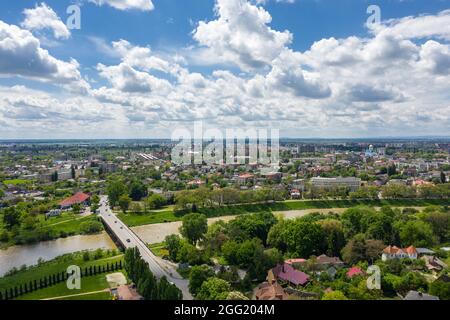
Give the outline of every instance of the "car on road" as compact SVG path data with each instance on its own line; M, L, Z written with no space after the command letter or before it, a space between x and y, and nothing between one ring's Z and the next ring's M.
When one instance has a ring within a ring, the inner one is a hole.
M114 223L117 223L117 221L114 221Z
M126 239L126 242L130 243L132 241L130 239Z

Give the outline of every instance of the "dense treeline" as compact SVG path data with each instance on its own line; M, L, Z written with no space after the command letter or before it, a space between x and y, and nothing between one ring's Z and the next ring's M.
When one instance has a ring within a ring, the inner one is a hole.
M205 208L220 207L230 205L248 203L261 203L286 200L287 192L284 188L264 188L253 190L240 190L230 187L219 189L198 188L198 189L181 191L176 194L175 199L175 210L190 210L195 211L200 208Z
M161 278L159 282L150 270L148 264L142 258L137 248L133 248L125 250L125 269L130 279L136 284L138 292L147 300L182 300L182 293L176 286L168 282L166 277Z

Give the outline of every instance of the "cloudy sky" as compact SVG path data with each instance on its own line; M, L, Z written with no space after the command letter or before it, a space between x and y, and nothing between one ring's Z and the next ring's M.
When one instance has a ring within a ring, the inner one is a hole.
M450 0L173 0L49 0L42 2L20 0L0 2L0 139L37 138L157 138L170 137L174 129L182 127L193 129L193 121L202 121L205 127L222 128L279 128L283 137L360 137L450 135ZM81 14L81 29L68 28L68 7L75 4L79 6ZM367 7L374 4L380 7L381 22L367 25Z

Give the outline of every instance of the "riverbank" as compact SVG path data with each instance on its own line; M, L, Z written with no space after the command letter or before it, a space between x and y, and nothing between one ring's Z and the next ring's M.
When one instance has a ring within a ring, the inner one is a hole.
M197 211L204 214L209 218L238 215L242 214L268 211L273 212L280 212L296 210L319 209L324 209L347 208L362 205L377 207L387 206L398 207L424 207L432 205L450 205L450 200L446 199L435 199L431 200L415 199L396 199L392 200L289 200L282 202L259 204L248 204L218 207L214 208L202 208ZM181 221L183 216L187 212L176 212L173 210L161 210L144 214L126 213L117 213L119 217L124 223L130 227L152 224L158 224L172 222Z
M64 212L62 215L45 219L44 215L38 215L32 229L27 229L22 226L13 232L14 231L7 231L3 224L3 216L0 214L0 234L2 235L2 239L0 242L0 250L16 245L32 244L38 242L52 240L76 235L87 234L93 230L89 230L89 226L95 222L96 226L95 232L103 231L103 226L98 222L98 217L95 215L90 215L74 214L70 212Z
M37 264L40 259L47 261L62 255L85 250L106 249L116 249L116 246L109 236L106 232L101 232L103 233L92 235L80 235L48 241L27 245L12 246L4 250L0 250L0 276L14 268L19 268L23 265L29 266Z
M111 265L119 262L123 259L123 255L117 250L94 250L68 254L60 256L52 260L40 263L37 265L29 267L25 270L18 271L11 275L0 278L0 292L4 293L5 290L27 284L34 281L38 281L52 275L66 271L69 266L74 265L78 266L83 270L90 267ZM17 299L26 300L30 300L43 299L91 292L101 290L108 288L108 284L106 280L106 273L102 273L96 275L81 277L81 290L69 290L65 282L60 283L22 295Z

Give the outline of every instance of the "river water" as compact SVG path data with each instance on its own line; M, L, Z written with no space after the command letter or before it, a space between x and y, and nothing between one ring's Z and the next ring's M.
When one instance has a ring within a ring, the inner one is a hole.
M115 249L116 246L107 233L104 232L96 235L81 235L75 236L37 243L36 244L15 246L10 247L5 250L0 250L0 276L3 275L14 267L18 268L25 264L29 266L37 264L39 257L47 261L55 258L61 255L78 251L87 250L94 250L99 248L110 249Z

